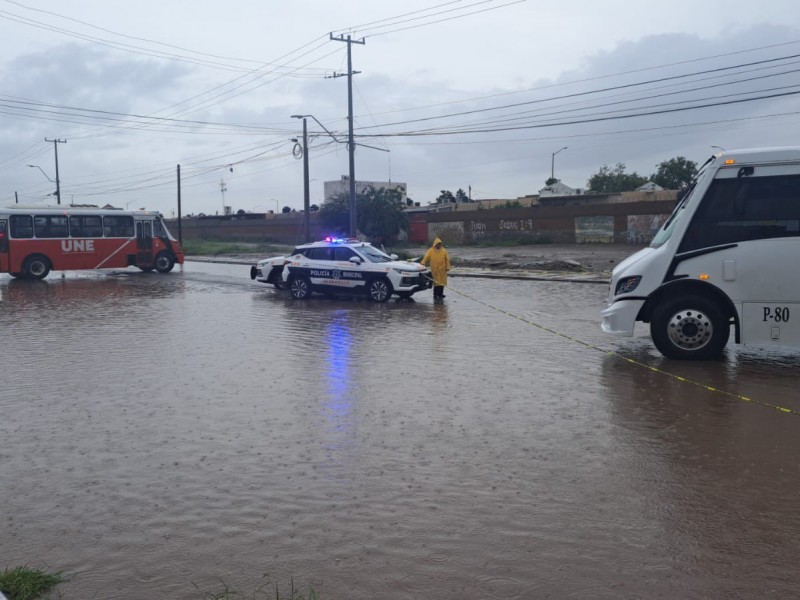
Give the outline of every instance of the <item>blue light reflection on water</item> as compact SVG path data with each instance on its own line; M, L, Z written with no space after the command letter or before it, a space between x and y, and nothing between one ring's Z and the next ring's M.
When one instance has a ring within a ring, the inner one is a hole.
M324 416L330 426L330 430L336 434L339 439L348 439L347 433L352 425L353 404L351 391L352 341L352 333L349 320L350 316L347 311L341 310L336 312L331 322L327 325L325 334L326 362L325 374L327 382L328 396L324 404L325 412Z

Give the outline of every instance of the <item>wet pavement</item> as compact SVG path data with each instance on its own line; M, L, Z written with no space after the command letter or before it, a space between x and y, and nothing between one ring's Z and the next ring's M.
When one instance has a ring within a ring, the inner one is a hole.
M800 517L792 505L800 490L800 418L737 397L800 410L797 355L729 347L720 361L692 364L661 359L643 328L632 341L607 337L598 329L607 287L576 282L453 277L444 304L434 304L428 291L413 302L374 303L317 297L301 302L249 279L248 266L192 262L170 274L52 275L44 282L19 282L0 275L0 326L4 342L4 384L0 392L0 568L20 565L64 571L71 580L58 586L63 599L199 598L226 585L250 597L266 579L315 588L321 600L499 598L784 598L800 596L800 578L794 564L800 547ZM635 365L605 351L613 351L688 381Z

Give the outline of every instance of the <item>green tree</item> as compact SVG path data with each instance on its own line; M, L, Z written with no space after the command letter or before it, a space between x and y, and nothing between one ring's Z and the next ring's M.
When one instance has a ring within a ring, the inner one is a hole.
M382 187L377 189L371 186L356 195L356 228L372 241L382 243L395 237L408 226L408 217L404 211L405 205L402 198L402 191L400 187L388 189ZM333 234L345 235L349 230L349 194L339 193L325 203L320 210L320 222Z
M465 193L463 189L459 188L456 193L455 196L455 201L461 203L467 203L469 202L469 198L467 194Z
M545 182L545 186L549 186L558 182L558 179L554 177L549 177Z
M456 200L454 195L448 190L441 190L440 195L436 199L436 203L439 204L454 203Z
M688 186L697 173L697 163L679 155L678 157L663 161L657 165L657 170L650 178L653 182L666 189L673 190L679 190Z
M628 191L632 191L647 182L647 178L639 175L635 172L631 173L625 173L625 163L619 163L613 168L605 165L595 174L591 176L587 183L587 189L593 192L600 193L618 193Z

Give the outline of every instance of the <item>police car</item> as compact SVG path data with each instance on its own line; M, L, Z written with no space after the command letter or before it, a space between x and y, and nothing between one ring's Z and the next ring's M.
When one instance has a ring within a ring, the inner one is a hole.
M278 289L288 288L295 299L306 299L314 292L331 295L350 294L366 295L375 302L386 302L394 293L401 298L409 298L416 292L430 288L432 284L430 270L417 263L397 260L397 255L389 255L368 243L353 239L327 238L323 241L297 246L289 256L264 259L251 268L251 279L274 285Z

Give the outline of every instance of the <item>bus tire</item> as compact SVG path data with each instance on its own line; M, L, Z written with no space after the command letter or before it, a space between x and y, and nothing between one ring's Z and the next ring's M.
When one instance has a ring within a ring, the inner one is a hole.
M154 270L154 267L138 267L141 271L146 272L150 272Z
M21 272L12 272L14 273L9 273L10 276L16 279L20 279L24 278L24 274Z
M52 267L48 258L42 255L31 255L24 261L23 268L23 276L28 279L39 280L44 279L49 273Z
M650 326L652 340L659 351L667 358L690 360L706 360L719 356L727 343L730 335L730 319L710 298L695 294L685 294L663 301L654 311Z
M173 268L175 263L174 259L170 253L161 251L157 256L155 260L155 269L160 273L166 273L170 272Z

